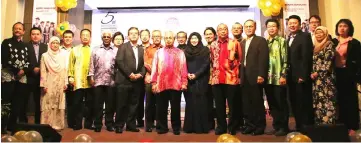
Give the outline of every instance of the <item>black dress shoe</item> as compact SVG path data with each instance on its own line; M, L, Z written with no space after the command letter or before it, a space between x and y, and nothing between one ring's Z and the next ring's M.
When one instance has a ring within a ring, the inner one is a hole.
M140 130L136 128L130 129L127 128L126 131L135 132L139 132Z
M278 130L274 135L277 136L286 136L288 134L289 130L283 129Z
M215 134L216 135L221 135L226 133L228 132L218 129L216 129Z
M176 135L180 135L180 131L173 131L173 134Z
M95 128L94 131L97 132L101 132L101 128Z
M78 127L74 126L73 129L75 132L77 130L81 130L82 128L83 127Z
M86 129L93 130L96 128L92 126L85 126L84 128Z
M271 130L271 131L264 133L267 135L275 135L275 133L279 130L274 129L276 130Z
M144 121L143 120L138 122L137 123L137 127L144 127Z
M236 130L229 130L229 132L228 133L232 135L236 135Z
M116 133L121 133L119 134L123 133L123 129L119 127L118 126L115 130Z
M252 134L254 136L263 135L264 133L264 129L259 129L255 130Z
M148 132L152 132L152 128L146 128L145 131Z
M110 132L114 131L114 128L112 127L107 127L106 130Z
M255 129L250 127L248 127L241 133L244 134L250 134L255 131Z
M160 134L164 134L168 133L168 131L162 130L158 130L157 133Z
M246 126L241 126L239 129L240 132L242 132L248 127Z

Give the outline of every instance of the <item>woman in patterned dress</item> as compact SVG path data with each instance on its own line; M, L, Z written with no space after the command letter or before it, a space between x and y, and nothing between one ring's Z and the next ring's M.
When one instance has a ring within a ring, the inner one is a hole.
M313 106L315 110L315 122L317 125L324 124L335 124L336 118L336 93L335 80L335 76L333 68L333 62L335 55L335 51L333 47L333 43L331 41L328 37L328 32L326 27L320 26L315 29L315 33L313 37L314 44L313 65L313 71L311 75L311 79L313 80Z
M40 68L41 70L41 77L40 84L42 91L40 102L41 106L41 124L49 124L53 129L60 130L64 128L65 120L65 96L64 91L67 87L66 68L66 60L64 54L59 50L60 39L56 37L52 37L49 42L48 51L42 55Z

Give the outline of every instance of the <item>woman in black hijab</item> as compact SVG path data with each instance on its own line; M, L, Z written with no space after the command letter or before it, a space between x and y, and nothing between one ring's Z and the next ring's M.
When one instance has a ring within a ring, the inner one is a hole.
M210 53L209 48L205 47L202 42L201 36L198 32L194 32L190 34L187 44L187 46L184 51L186 58L187 62L188 74L188 90L184 93L186 101L186 108L185 112L184 129L183 127L185 133L208 133L210 129L208 118L207 103L207 99L206 92L208 84L209 76Z

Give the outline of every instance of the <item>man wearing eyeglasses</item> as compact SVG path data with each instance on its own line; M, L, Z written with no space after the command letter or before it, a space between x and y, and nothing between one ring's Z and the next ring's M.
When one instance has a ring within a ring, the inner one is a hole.
M186 48L187 34L187 33L183 31L179 31L177 34L176 39L177 37L178 46L176 47L182 50L184 50Z
M158 49L163 48L163 45L161 45L161 41L162 37L161 32L160 30L155 30L152 32L152 36L153 44L145 49L144 56L144 65L146 70L145 81L146 100L145 113L145 131L148 132L152 132L152 128L154 128L154 122L156 119L156 97L154 93L152 91L151 77L152 65L153 58L155 53Z
M113 119L114 115L114 103L113 105L114 97L114 80L115 72L114 74L115 57L118 49L111 45L111 41L112 33L109 31L103 31L102 38L103 44L98 47L95 47L92 51L90 63L90 71L89 69L90 83L94 90L94 120L95 132L100 132L102 127L103 111L103 106L105 101L105 123L107 131L114 131L113 127L114 121Z

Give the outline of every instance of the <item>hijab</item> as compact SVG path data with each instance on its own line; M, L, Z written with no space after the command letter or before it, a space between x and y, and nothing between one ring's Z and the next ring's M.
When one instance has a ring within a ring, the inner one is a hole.
M187 47L185 49L185 56L188 58L195 58L193 57L205 54L209 53L206 51L209 51L208 48L204 46L202 42L201 35L199 34L200 33L194 32L192 33L191 33L188 39L187 43ZM191 43L191 40L193 36L196 36L198 39L198 44L195 46L194 47Z
M48 49L46 53L43 54L44 61L47 69L50 71L57 73L61 72L64 68L65 70L66 62L65 56L62 55L60 51L60 45L58 49L59 50L54 51L51 47L52 46L52 42L56 41L60 43L60 39L58 37L54 36L52 37L51 37L48 45Z
M314 32L315 33L318 31L316 30L320 30L322 31L324 35L324 39L320 42L318 42L315 35L317 34L313 34L312 39L314 43L314 53L319 53L321 51L327 46L331 43L331 39L329 39L328 35L328 31L326 27L322 26L320 26L316 28Z

